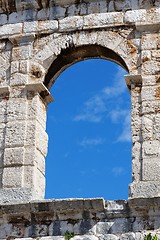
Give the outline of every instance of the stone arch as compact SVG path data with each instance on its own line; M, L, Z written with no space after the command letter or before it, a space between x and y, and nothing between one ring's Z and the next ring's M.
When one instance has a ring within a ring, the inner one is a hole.
M128 71L128 68L123 59L113 51L107 48L97 45L83 45L85 46L75 47L71 47L61 51L61 53L53 62L49 68L44 80L44 84L45 86L50 88L56 79L61 73L61 72L67 68L71 65L79 61L91 58L100 58L110 60L116 62Z
M139 51L134 39L132 39L133 32L133 28L131 31L123 30L123 35L121 30L115 32L108 30L98 31L83 31L70 34L63 35L59 34L56 38L50 35L48 39L46 38L46 46L41 46L41 50L36 50L39 49L38 43L35 48L35 49L36 54L33 57L34 62L40 63L44 68L46 73L43 77L43 82L49 90L53 83L60 73L68 67L78 61L89 58L102 58L111 60L117 63L123 67L131 74L138 74L138 59Z

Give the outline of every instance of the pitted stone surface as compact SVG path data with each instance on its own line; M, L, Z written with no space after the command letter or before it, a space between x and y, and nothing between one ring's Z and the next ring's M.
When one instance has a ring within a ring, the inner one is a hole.
M72 234L74 240L144 240L144 236L150 233L154 236L160 237L160 225L159 210L160 198L154 198L152 199L137 199L126 201L108 201L106 202L102 199L78 199L52 200L42 201L11 205L3 204L0 209L0 239L6 240L10 239L25 240L39 239L44 240L66 240L65 235L68 233Z
M46 131L46 116L47 106L53 99L50 94L50 89L60 74L68 67L78 61L90 58L103 58L116 62L128 71L126 82L131 93L132 111L132 178L132 182L129 188L129 199L142 198L160 197L160 107L160 0L140 0L83 0L79 1L73 0L33 0L29 1L9 0L0 0L0 125L0 203L17 203L44 198L45 186L45 158L47 154L48 137ZM64 235L65 228L74 231L81 235L81 239L141 239L142 234L138 235L138 231L142 231L142 226L136 222L132 227L125 232L128 222L121 214L127 207L126 203L117 204L110 202L107 207L109 216L110 208L116 212L121 216L114 221L103 221L95 223L93 218L91 222L79 222L74 226L60 220L56 220L51 228L58 234L60 230L57 226L61 226ZM79 230L82 224L91 227L89 232ZM101 212L97 212L97 216L101 219ZM156 218L154 227L159 225ZM44 235L48 234L44 225Z

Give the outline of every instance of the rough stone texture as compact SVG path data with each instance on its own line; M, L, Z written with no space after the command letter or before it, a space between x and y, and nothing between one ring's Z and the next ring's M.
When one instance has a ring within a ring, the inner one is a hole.
M160 169L159 160L159 139L160 133L159 122L160 90L159 86L160 72L159 54L160 42L159 30L160 26L160 1L134 1L130 0L120 1L82 1L78 3L74 1L22 1L1 1L0 6L0 97L1 101L0 128L1 136L0 143L1 151L0 164L1 171L0 185L3 190L17 187L21 189L30 187L33 194L29 197L43 198L45 185L44 174L44 159L47 153L47 136L45 132L46 120L46 106L52 99L48 91L60 73L70 65L80 60L92 57L99 57L115 61L127 70L129 74L126 78L127 85L131 91L132 105L132 137L133 143L132 156L133 182L130 187L130 198L160 196L159 185L159 173ZM32 171L32 176L27 177L28 171ZM39 184L35 183L35 179L39 179Z
M160 81L160 0L153 0L65 0L0 0L0 133L0 204L0 239L29 239L38 238L44 240L51 240L64 239L65 231L74 232L75 236L73 239L94 240L109 240L130 239L143 240L145 234L150 232L160 237L159 207L160 186ZM43 199L45 187L45 158L47 153L46 114L47 106L53 99L49 92L51 87L64 69L76 62L84 59L97 57L111 60L117 63L127 70L126 82L131 93L132 111L132 182L129 188L129 202L106 202L105 206L103 200L85 200L34 202L29 202L38 199ZM29 203L16 205L21 202Z
M73 240L144 240L144 236L150 233L154 236L155 234L160 238L160 222L159 213L160 198L151 198L149 199L137 199L126 201L105 201L102 199L80 199L52 200L11 205L7 205L3 204L0 209L0 239L24 239L29 240L33 239L50 240L56 240L65 239L64 237L67 232L74 233Z

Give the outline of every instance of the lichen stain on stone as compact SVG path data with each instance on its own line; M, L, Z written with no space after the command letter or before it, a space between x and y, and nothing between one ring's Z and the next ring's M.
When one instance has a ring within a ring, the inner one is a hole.
M141 93L141 86L136 86L133 90L132 88L132 93Z
M136 48L130 40L129 41L128 39L127 44L130 49L130 53L133 54L138 50Z
M156 83L160 83L160 76L156 76L155 79L156 77Z
M160 99L160 86L158 86L156 90L156 91L155 95L156 99Z
M146 56L142 58L142 61L143 63L150 60L147 56Z
M36 66L32 66L31 71L30 69L30 73L33 77L40 78L42 75L42 73L40 69Z

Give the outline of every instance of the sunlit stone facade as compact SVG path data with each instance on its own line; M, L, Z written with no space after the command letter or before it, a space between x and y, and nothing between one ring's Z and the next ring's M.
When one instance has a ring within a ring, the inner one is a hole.
M160 0L83 0L79 1L73 0L0 0L0 131L0 202L2 206L0 210L0 239L8 239L36 237L46 237L44 239L62 239L67 231L75 233L75 239L99 240L104 239L108 240L129 239L143 239L146 230L158 230L160 224L158 218L158 211L160 192L160 32ZM44 202L45 180L45 158L47 154L48 137L46 131L46 116L47 106L53 99L50 93L50 88L63 70L77 61L97 57L112 60L127 70L126 83L131 94L132 110L132 119L131 123L132 129L132 182L129 188L129 201L115 204L109 211L103 201L99 199L97 208L86 204L91 204L97 200L83 201L82 211L79 213L79 205L69 211L68 206L72 205L72 200L64 203L67 209L66 218L64 213L54 217L58 210L54 207L54 203ZM43 211L46 212L44 223L40 217ZM42 203L28 203L36 200L42 200ZM136 205L141 204L141 210L136 210ZM114 219L113 224L108 222L108 218ZM53 226L59 226L57 232ZM47 223L49 217L51 226ZM93 216L89 208L93 209ZM103 205L101 211L98 207ZM106 214L108 210L111 216ZM16 204L11 207L7 205ZM147 213L147 220L144 222ZM22 205L18 205L21 201ZM70 213L74 218L70 217Z

